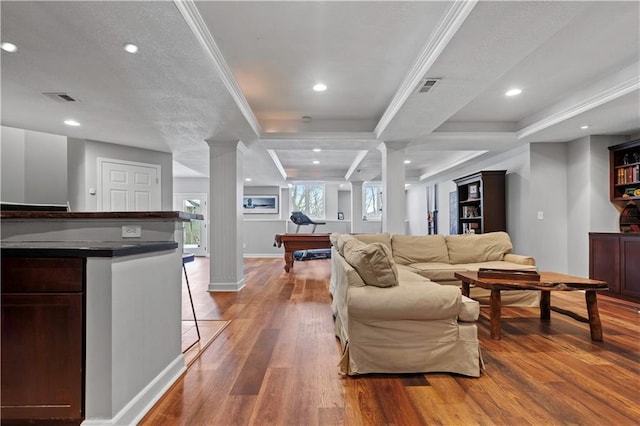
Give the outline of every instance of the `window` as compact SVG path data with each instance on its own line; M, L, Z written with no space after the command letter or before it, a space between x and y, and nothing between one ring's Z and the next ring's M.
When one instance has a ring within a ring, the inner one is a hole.
M381 219L382 215L382 184L365 184L363 187L363 215L368 219Z
M292 211L300 211L312 218L325 218L325 189L324 184L314 183L306 183L304 184L293 184L290 190L291 194L292 207Z

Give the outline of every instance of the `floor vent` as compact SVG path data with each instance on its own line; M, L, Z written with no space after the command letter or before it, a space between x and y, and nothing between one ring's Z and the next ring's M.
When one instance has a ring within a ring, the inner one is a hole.
M426 93L430 91L440 80L439 78L426 78L422 80L421 80L418 86L417 94L418 93Z
M49 92L51 93L42 93L46 96L56 101L61 102L77 102L77 100L66 93L58 92L52 93L54 92Z

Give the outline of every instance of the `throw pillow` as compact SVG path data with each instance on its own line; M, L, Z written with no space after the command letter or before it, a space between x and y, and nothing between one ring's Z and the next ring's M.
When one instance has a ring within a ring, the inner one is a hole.
M346 261L358 272L365 284L380 287L390 287L398 285L398 271L390 249L384 244L379 242L366 244L358 240L348 240L344 246L344 256Z

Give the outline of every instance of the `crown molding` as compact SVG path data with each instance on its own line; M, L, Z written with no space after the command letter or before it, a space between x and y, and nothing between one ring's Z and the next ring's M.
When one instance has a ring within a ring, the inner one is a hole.
M194 35L212 61L222 81L241 112L254 132L257 137L262 133L262 129L259 123L241 90L222 54L202 17L197 8L193 0L174 0L174 3Z
M283 178L283 179L287 180L287 174L285 169L284 168L275 151L271 149L267 149L267 152L270 156L276 167Z
M377 141L377 139L373 132L309 132L307 133L266 133L261 135L261 140L270 142L298 140L303 141L307 140L312 141L321 141L325 140L330 141Z
M349 180L357 168L368 153L368 150L360 150L356 156L350 167L345 175L345 180Z
M439 56L456 33L477 3L477 0L465 1L467 0L456 0L447 11L430 38L421 51L418 57L397 91L374 130L375 135L379 138L411 94L413 93L417 85L425 76L427 72Z
M481 150L479 151L473 152L467 155L453 163L445 166L439 169L433 170L423 174L419 176L419 181L423 181L431 177L447 171L452 169L462 164L488 152L487 150Z
M637 75L610 88L561 110L522 129L517 132L517 139L523 139L547 128L607 103L632 92L640 89L640 76Z

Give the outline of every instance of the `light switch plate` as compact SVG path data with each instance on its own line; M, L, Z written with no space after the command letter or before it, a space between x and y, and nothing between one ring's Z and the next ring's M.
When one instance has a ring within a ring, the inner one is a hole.
M537 219L539 220L543 220L544 218L544 216L543 211L538 211L537 214Z
M140 238L141 236L141 226L122 226L122 238Z

